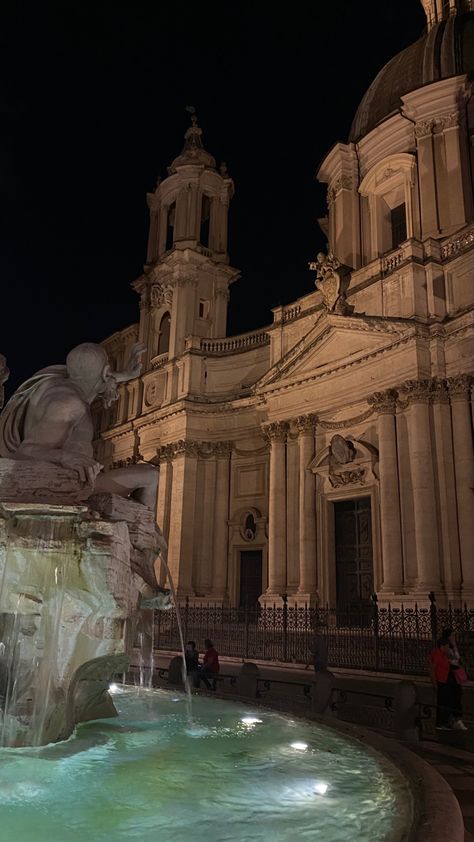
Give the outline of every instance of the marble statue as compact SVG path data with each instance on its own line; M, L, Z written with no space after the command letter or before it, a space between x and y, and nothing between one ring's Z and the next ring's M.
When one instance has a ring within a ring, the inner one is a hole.
M166 610L171 607L170 591L158 587L157 566L164 557L166 543L156 522L156 500L159 472L155 466L139 464L106 472L94 458L91 404L99 398L108 407L118 396L118 386L140 375L143 346L134 345L124 371L114 372L102 346L87 342L74 348L67 356L66 365L44 368L19 387L0 414L0 643L0 746L38 745L70 736L77 722L115 714L115 709L107 687L115 675L125 671L140 628L140 639L152 654L153 609ZM4 357L0 355L0 387L8 375Z
M99 344L84 343L71 350L67 357L65 366L51 366L38 372L18 388L0 415L0 456L10 459L48 463L76 472L80 483L88 483L98 493L107 492L134 499L151 508L155 507L158 477L157 469L148 465L134 465L103 472L103 466L94 459L92 445L94 432L90 406L99 397L107 408L118 398L118 385L139 376L141 368L140 360L145 348L139 344L133 345L126 369L120 373L112 371L106 352Z

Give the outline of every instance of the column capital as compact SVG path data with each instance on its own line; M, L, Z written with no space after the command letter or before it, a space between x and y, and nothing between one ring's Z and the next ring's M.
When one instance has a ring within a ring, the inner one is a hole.
M429 379L425 379L419 380L411 379L404 382L401 388L405 394L406 399L408 403L429 403L432 392L432 381Z
M431 385L431 394L430 396L431 402L443 403L447 404L449 401L449 399L447 387L446 380L441 378L433 378Z
M304 415L298 416L295 420L295 425L297 429L300 434L308 433L312 433L317 423L318 418L316 414L311 413Z
M462 374L450 377L446 381L449 391L450 398L465 398L469 396L470 389L473 379L472 375L466 374Z
M233 441L221 441L215 443L214 448L215 454L218 459L228 459L231 454L233 446Z
M182 440L178 440L178 441L166 444L157 449L157 454L155 458L158 462L165 461L172 461L178 456L184 454L188 456L196 458L198 455L198 442Z
M435 123L434 119L426 119L416 123L414 131L415 131L415 137L418 139L422 139L431 136Z
M398 397L398 392L394 389L387 389L387 390L375 392L367 398L368 404L374 407L375 410L380 414L395 414L397 397Z
M284 421L277 422L273 422L263 427L263 435L266 440L270 442L274 441L285 442L288 434L289 426L288 422Z

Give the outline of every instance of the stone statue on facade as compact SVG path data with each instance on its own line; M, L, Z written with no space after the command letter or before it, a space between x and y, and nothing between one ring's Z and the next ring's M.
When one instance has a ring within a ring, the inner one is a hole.
M346 292L350 278L350 267L344 265L330 252L326 255L320 251L316 256L316 261L312 261L309 265L310 270L316 271L316 279L315 284L318 290L322 293L324 306L328 312L333 312L338 315L348 315L352 313L354 308L346 302Z

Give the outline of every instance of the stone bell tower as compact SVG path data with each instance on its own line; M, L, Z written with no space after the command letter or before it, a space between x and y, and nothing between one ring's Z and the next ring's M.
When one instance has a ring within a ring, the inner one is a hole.
M141 297L140 339L147 347L147 363L149 368L161 364L166 359L170 361L182 355L188 337L212 338L225 336L229 293L229 285L238 278L239 272L229 266L227 247L227 226L229 203L235 187L224 163L217 170L215 158L204 149L201 129L192 108L192 122L185 134L184 147L168 169L168 177L158 182L155 191L147 195L150 219L147 259L143 275L133 285Z

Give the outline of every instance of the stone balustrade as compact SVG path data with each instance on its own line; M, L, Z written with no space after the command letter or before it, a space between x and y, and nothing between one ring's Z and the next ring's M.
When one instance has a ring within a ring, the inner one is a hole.
M470 246L474 243L474 226L467 230L467 231L448 240L441 247L441 255L442 259L447 259L457 254Z
M228 338L214 339L201 339L201 350L207 354L223 354L238 353L269 344L270 340L268 332L260 330Z

